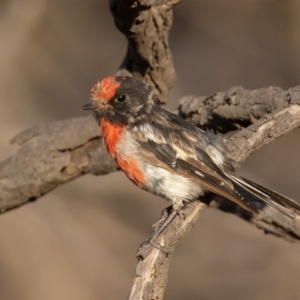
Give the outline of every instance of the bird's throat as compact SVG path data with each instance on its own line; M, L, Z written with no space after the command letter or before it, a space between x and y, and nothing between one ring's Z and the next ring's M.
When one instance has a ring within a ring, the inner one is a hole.
M107 150L110 154L116 161L120 168L124 171L128 178L134 182L137 185L141 187L145 183L145 178L143 173L138 162L131 158L126 157L118 155L117 146L118 143L122 137L122 134L125 129L125 126L120 124L115 124L105 120L101 118L100 123L102 130L102 135L104 139Z
M102 135L105 141L105 143L107 150L110 154L112 157L116 158L116 148L118 141L119 141L124 130L124 126L120 124L114 124L110 122L103 119L102 120L101 118L100 123L102 130Z

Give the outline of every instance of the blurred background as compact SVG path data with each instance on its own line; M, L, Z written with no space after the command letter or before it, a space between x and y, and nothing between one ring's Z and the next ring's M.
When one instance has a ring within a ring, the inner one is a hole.
M169 204L136 188L121 172L102 177L84 176L57 189L36 202L0 216L0 300L40 300L125 299L129 292L136 265L135 253L140 243L151 235L151 225L160 215L161 210ZM9 144L9 140L19 132L36 124L85 115L79 108L88 101L90 88L98 79L115 73L126 51L126 39L116 30L108 8L108 1L98 0L75 1L25 0L0 0L0 161L4 160L18 148ZM174 25L170 37L177 73L176 84L170 96L169 109L174 109L179 98L187 94L206 95L238 85L251 89L274 85L285 89L300 84L300 1L258 0L191 0L181 2L174 10ZM300 247L265 234L234 216L210 209L206 211L195 228L178 247L172 261L165 299L207 299L279 300L286 299L300 299ZM295 131L255 153L243 166L239 173L300 201L299 169L300 165L300 131Z

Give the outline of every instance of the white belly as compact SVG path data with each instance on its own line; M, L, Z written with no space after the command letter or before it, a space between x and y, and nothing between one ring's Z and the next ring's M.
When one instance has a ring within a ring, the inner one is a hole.
M158 196L165 198L174 202L191 201L197 199L199 196L204 194L202 188L198 185L192 181L180 175L172 173L162 168L155 167L151 165L148 165L145 167L147 176L153 184L147 187L147 190Z

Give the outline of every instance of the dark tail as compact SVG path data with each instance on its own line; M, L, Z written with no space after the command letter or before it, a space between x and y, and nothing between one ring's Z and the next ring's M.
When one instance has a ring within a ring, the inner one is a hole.
M229 174L226 174L231 180L238 194L239 194L246 199L250 198L257 201L262 201L268 204L276 209L285 215L291 218L295 218L295 214L294 210L300 212L300 204L274 191L261 186L247 179L242 177Z

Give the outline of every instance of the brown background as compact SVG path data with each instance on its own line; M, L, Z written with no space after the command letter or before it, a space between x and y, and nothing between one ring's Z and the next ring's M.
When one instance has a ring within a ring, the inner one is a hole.
M0 300L125 299L129 291L136 261L134 255L138 245L151 234L151 226L167 203L136 188L120 172L103 177L86 176L63 186L36 202L0 216ZM74 1L24 0L0 0L0 145L0 160L4 160L18 148L9 144L9 139L22 130L35 124L84 115L78 108L88 101L90 87L100 78L114 73L125 53L126 40L115 28L105 0ZM300 83L300 2L272 0L197 0L184 1L175 8L175 22L170 39L177 71L176 85L171 94L169 108L175 108L178 98L187 94L205 95L239 85L251 89L274 85L287 88ZM300 247L266 235L233 216L209 209L203 216L193 232L180 244L173 258L165 299L225 299L263 300L300 299ZM300 201L300 188L299 181L300 153L299 130L294 132L258 152L244 164L241 173Z

